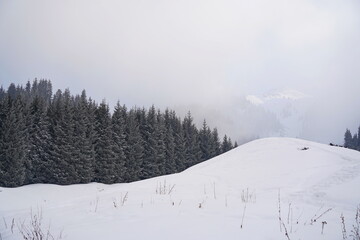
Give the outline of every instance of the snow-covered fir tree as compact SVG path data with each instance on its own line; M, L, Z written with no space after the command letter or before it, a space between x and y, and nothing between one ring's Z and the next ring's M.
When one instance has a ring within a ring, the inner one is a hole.
M126 106L117 103L112 113L106 101L99 104L87 97L85 90L79 95L72 95L69 89L63 91L57 90L53 95L51 81L44 79L39 80L35 79L32 83L27 82L25 87L10 84L7 90L0 86L0 185L11 187L20 186L24 184L39 183L67 184L86 183L94 181L104 183L129 182L167 174L179 172L193 165L218 155L232 148L231 139L226 136L221 143L216 127L212 132L205 120L201 129L197 128L190 113L182 120L176 115L175 111L167 109L163 112L152 105L148 110L141 108L133 108L128 110Z

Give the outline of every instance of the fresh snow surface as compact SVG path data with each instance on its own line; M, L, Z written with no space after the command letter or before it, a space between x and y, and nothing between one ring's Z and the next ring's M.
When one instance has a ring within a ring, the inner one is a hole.
M46 231L50 227L50 231L55 238L61 233L61 239L77 240L120 239L182 239L206 240L217 239L297 239L342 239L341 214L345 217L346 230L350 236L356 209L360 201L360 152L291 138L268 138L250 142L222 155L197 165L180 173L127 184L106 185L94 183L82 185L63 186L39 184L15 188L0 188L0 231L2 239L22 239L19 235L19 227L29 225L31 213L35 215L42 213L42 228ZM279 209L281 218L281 225L279 219ZM310 149L301 151L305 147Z

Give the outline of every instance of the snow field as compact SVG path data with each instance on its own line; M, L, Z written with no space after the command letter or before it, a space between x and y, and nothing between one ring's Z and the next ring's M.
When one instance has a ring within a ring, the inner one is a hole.
M291 138L268 138L254 141L217 157L192 167L181 173L125 184L106 185L95 183L80 185L63 186L40 184L25 186L12 189L0 187L0 231L2 239L21 239L19 228L30 221L30 215L42 215L42 227L46 233L48 226L54 238L70 239L211 239L342 239L342 228L340 216L344 215L347 233L350 235L357 207L360 203L360 152Z

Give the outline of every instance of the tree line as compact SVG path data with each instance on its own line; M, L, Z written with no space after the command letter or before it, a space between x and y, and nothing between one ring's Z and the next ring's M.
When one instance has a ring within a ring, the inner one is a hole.
M346 129L346 131L344 135L344 147L360 151L360 125L356 134L355 132L353 136L351 132L349 129Z
M153 106L148 109L134 107L130 109L118 102L111 113L107 103L103 101L99 104L87 96L84 89L80 95L72 95L68 89L63 91L58 90L53 95L51 81L35 79L32 83L28 82L25 87L12 84L6 89L0 87L0 185L6 187L15 187L32 183L72 184L98 182L107 184L136 181L161 175L179 172L189 167L228 151L238 145L225 135L220 141L217 129L210 129L205 120L201 128L197 128L190 113L183 119L179 118L173 110L167 109L163 112Z

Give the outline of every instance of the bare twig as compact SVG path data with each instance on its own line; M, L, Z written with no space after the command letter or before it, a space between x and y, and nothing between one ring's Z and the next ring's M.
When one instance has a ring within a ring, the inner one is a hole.
M173 191L175 187L175 184L171 185L166 183L166 179L165 179L163 184L160 182L157 183L156 192L155 190L156 194L164 195L166 194L170 195Z
M322 229L321 234L323 234L324 228L324 227L327 223L328 222L324 221L322 223Z
M15 225L15 220L13 217L12 221L11 228L12 235L13 234L13 230Z
M256 201L256 192L254 191L253 190L250 194L248 187L245 192L244 188L241 193L241 198L242 202L243 202L246 203L244 202L250 203L248 202L255 203Z
M331 208L328 209L318 216L317 218L311 219L311 223L315 222L320 218L327 213L333 209Z
M117 208L117 201L116 197L114 198L113 199L113 204L114 208Z
M18 228L19 232L24 240L55 240L54 236L53 236L50 231L51 226L50 222L48 228L45 232L42 226L42 210L38 209L36 213L31 212L30 218L29 222L23 221L18 224ZM59 235L56 239L61 239L62 237L62 230Z
M353 229L351 231L352 234L350 235L353 239L354 240L360 240L360 206L358 206L357 209L355 217L355 224L353 224Z
M282 222L283 228L284 226L285 236L286 236L288 240L290 240L290 238L285 224Z
M278 218L280 227L280 232L282 232L282 225L281 210L280 190L279 188L278 195L278 212L279 214Z
M245 203L242 217L241 226L240 226L242 230L243 226L243 223L246 209L247 203Z
M96 197L95 207L94 211L97 212L98 205L99 199L99 197Z
M314 218L315 220L317 215L319 213L324 206L324 205L323 203L311 219L310 222L310 224L314 224L312 223L316 222L316 219L314 222Z
M288 211L287 220L288 226L290 223L289 224L290 219L290 215L291 207L291 203L290 201Z
M342 226L341 224L342 228L343 240L346 240L347 238L347 234L345 224L345 220L343 214L341 214L341 220Z
M122 193L121 196L121 206L125 206L124 205L128 198L128 192L127 191L123 198Z
M168 193L169 196L173 190L175 186L175 185L176 184L172 185Z
M291 208L291 224L290 233L292 233L293 225L293 211Z
M204 205L206 200L204 199L201 203L200 202L198 207L200 208L203 208Z
M5 225L5 229L7 229L7 224L5 218L6 217L3 217L4 225Z

